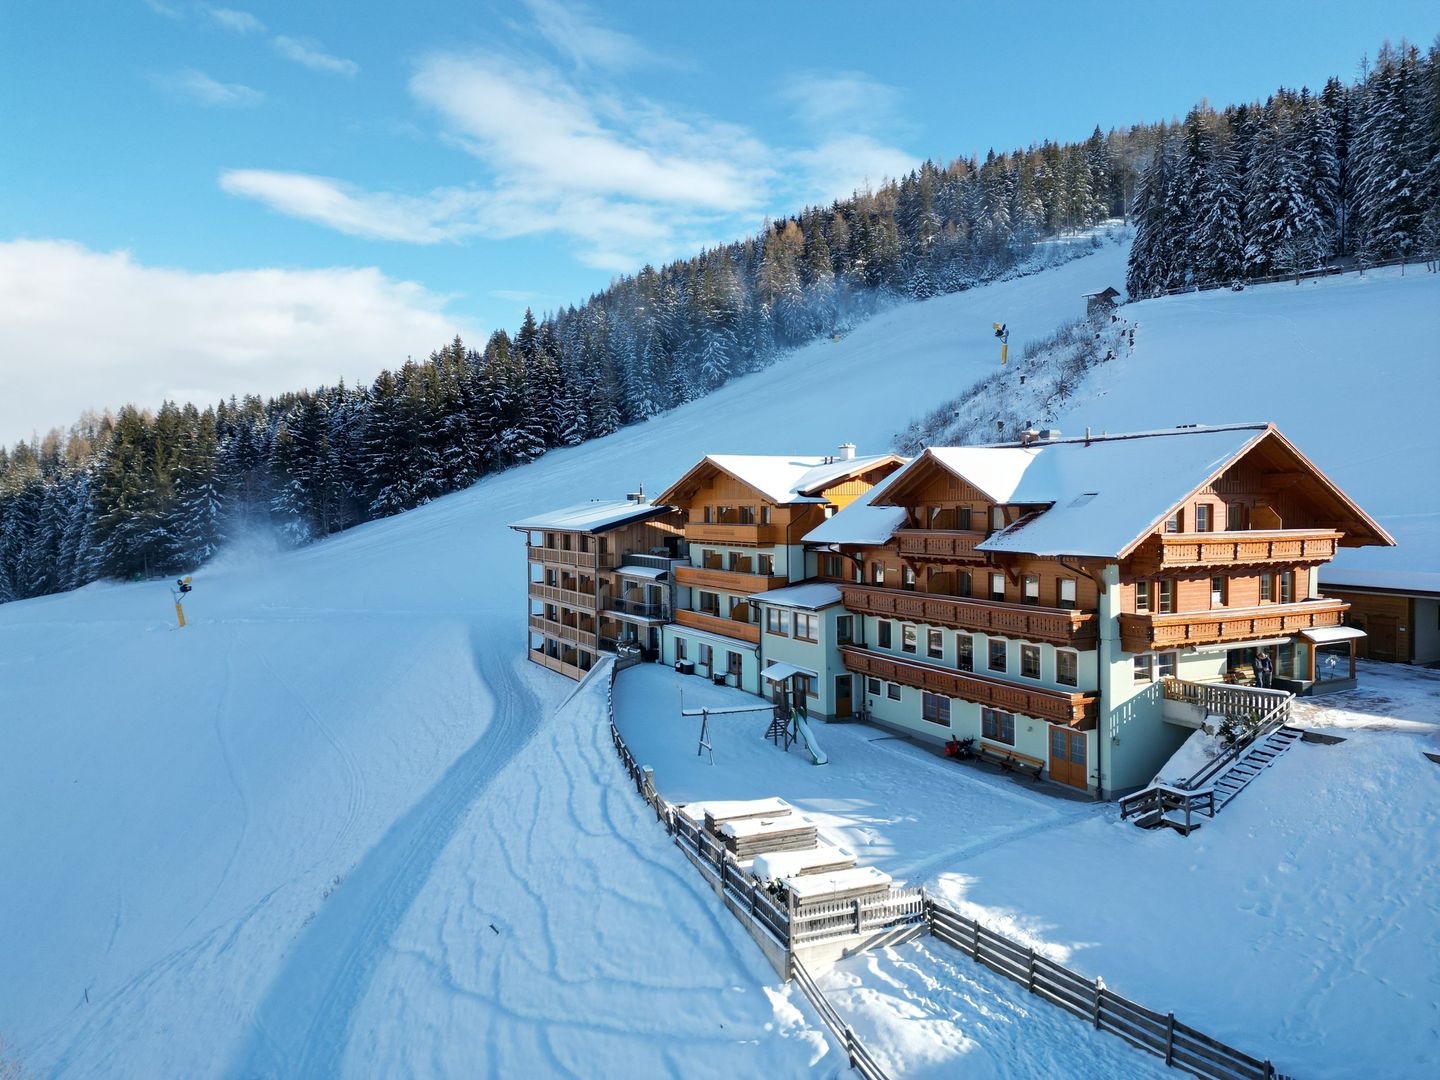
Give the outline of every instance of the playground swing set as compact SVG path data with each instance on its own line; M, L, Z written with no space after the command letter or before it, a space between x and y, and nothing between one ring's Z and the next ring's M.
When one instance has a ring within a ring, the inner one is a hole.
M764 736L786 752L797 742L803 742L815 765L828 764L828 756L820 747L809 725L806 695L797 685L797 676L805 673L792 670L786 673L763 673L771 686L772 699L769 704L721 708L705 707L685 710L681 690L681 715L688 717L698 716L702 719L696 756L707 754L713 766L714 760L710 716L744 714L762 712L770 714L770 722Z

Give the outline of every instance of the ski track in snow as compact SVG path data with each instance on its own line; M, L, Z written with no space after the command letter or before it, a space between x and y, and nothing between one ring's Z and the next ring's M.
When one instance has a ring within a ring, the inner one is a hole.
M475 656L494 701L490 722L476 742L445 773L440 780L354 867L301 934L257 1011L253 1043L231 1070L238 1075L315 1078L341 1076L342 1048L347 1044L352 1014L393 934L428 877L430 869L455 834L472 804L536 731L541 715L539 701L515 675L513 654L494 652Z

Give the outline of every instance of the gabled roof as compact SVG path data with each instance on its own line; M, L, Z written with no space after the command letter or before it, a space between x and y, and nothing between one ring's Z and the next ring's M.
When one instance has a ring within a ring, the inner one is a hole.
M717 470L752 488L770 502L779 505L823 502L819 492L847 478L889 463L901 463L904 459L892 454L841 459L826 456L796 457L777 455L707 455L656 500L662 502L685 503L687 496Z
M963 479L995 503L1036 507L1037 511L976 546L979 551L1118 559L1128 554L1178 507L1246 453L1265 442L1265 452L1314 480L1316 495L1345 526L1347 544L1393 544L1387 533L1341 492L1270 424L1240 424L1209 427L1198 426L1137 433L984 447L931 448L870 495L876 507L901 503L940 469Z
M552 530L596 533L671 513L673 508L667 505L626 501L599 501L579 504L541 514L510 524L510 528L523 531L548 529Z
M1084 298L1088 299L1098 297L1112 297L1121 295L1118 290L1113 287L1108 287L1101 291L1082 294Z
M905 523L906 511L903 507L885 505L875 506L871 500L889 484L886 480L881 482L813 529L803 538L803 542L811 544L876 546L885 544L897 529Z

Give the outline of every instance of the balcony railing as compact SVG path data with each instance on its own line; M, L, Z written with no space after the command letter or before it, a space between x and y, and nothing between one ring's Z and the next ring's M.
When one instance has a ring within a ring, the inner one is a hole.
M547 600L563 604L570 607L594 612L598 603L593 592L585 592L531 582L529 593L531 597Z
M655 603L608 598L605 605L607 611L641 618L661 620L669 620L671 616L669 604Z
M954 531L915 529L902 529L895 533L899 554L905 558L924 560L983 562L985 558L984 552L976 552L976 546L984 540L987 534L982 531Z
M681 609L674 612L675 622L679 625L748 642L757 645L760 637L760 629L759 625L706 613Z
M1097 618L1093 612L1049 608L861 586L846 585L841 588L844 608L855 613L874 615L1083 649L1094 647L1097 637Z
M1135 561L1141 569L1152 571L1195 567L1202 568L1248 565L1319 563L1333 559L1343 533L1335 530L1318 529L1314 530L1259 530L1205 533L1165 533L1148 540L1136 554Z
M596 632L587 630L532 614L529 618L529 625L531 629L559 640L573 642L588 646L592 649L598 649L598 636Z
M1093 693L1065 692L1028 687L976 674L956 671L941 666L903 660L858 646L841 645L840 649L847 668L854 673L898 683L939 695L967 700L988 707L1021 714L1055 723L1089 729L1095 725L1097 695Z
M744 524L689 522L685 528L686 539L691 542L706 542L726 544L761 545L771 545L783 542L783 529L772 524Z
M602 555L594 551L587 552L545 547L541 545L527 545L527 556L529 560L568 566L572 566L602 570L611 569L614 565L614 557L610 555Z
M680 585L705 589L719 590L735 594L745 595L782 587L788 583L787 577L679 565L674 572L674 580Z
M1235 643L1293 633L1308 629L1340 625L1350 605L1334 598L1287 604L1275 604L1241 609L1165 614L1141 614L1123 613L1119 616L1122 648L1127 652L1138 653L1201 645Z

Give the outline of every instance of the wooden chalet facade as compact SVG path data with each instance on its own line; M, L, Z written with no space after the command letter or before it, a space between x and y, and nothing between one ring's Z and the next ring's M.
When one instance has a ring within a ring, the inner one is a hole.
M632 642L652 659L658 656L660 627L671 617L673 572L680 560L681 518L676 510L631 499L623 502L585 503L511 524L526 537L529 613L527 654L533 662L577 680L590 670L601 651L614 651L621 642Z
M1347 603L1319 593L1317 572L1341 547L1392 546L1394 541L1271 425L1240 425L1078 439L1031 433L1025 442L988 447L930 448L910 463L893 456L798 459L716 455L705 458L662 495L647 528L673 530L672 609L662 613L656 658L679 669L765 695L768 670L787 670L814 717L857 716L938 745L959 739L1061 784L1110 798L1145 785L1193 729L1164 708L1166 679L1203 683L1253 682L1258 649L1274 659L1274 687L1303 693L1351 685L1356 630L1346 626ZM570 638L535 613L553 600L532 578L532 633L543 637L541 663ZM603 648L602 632L586 642Z

